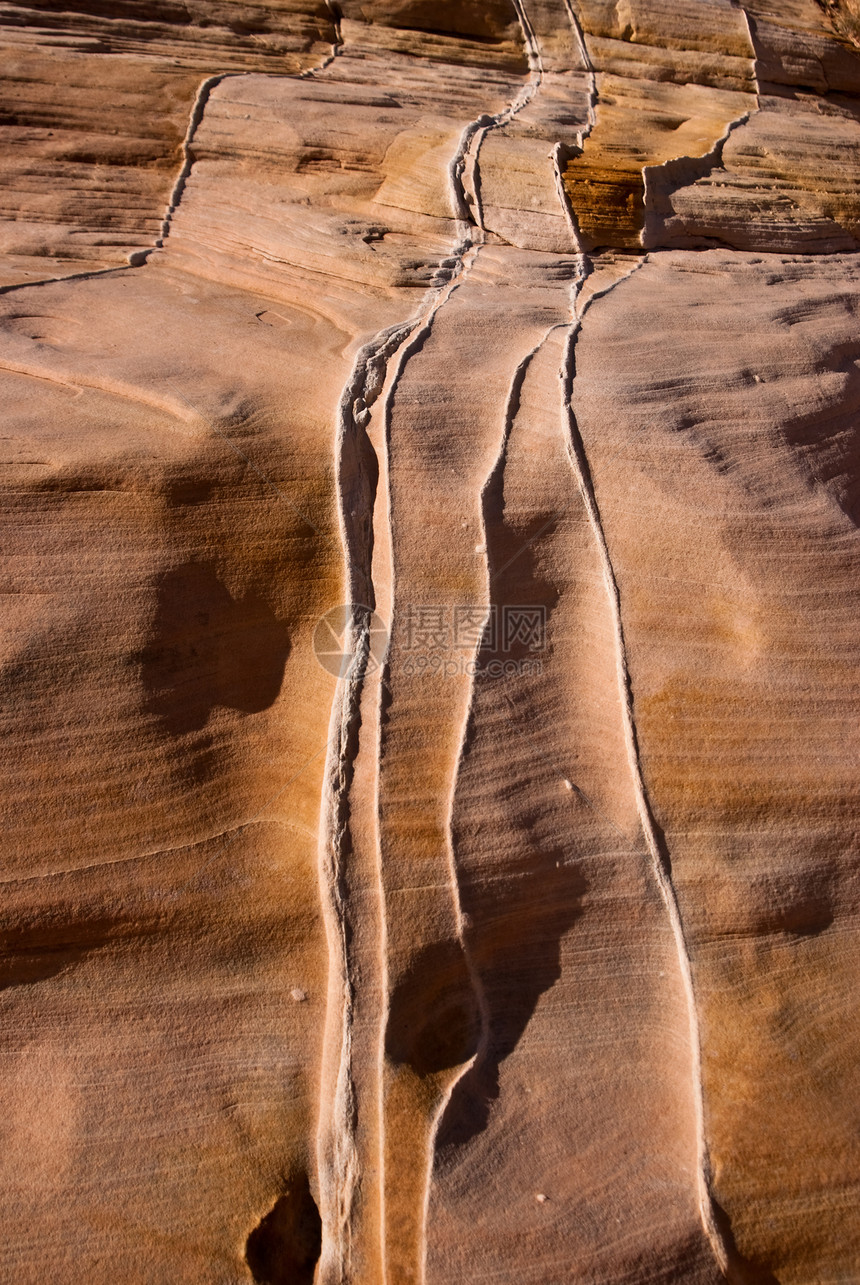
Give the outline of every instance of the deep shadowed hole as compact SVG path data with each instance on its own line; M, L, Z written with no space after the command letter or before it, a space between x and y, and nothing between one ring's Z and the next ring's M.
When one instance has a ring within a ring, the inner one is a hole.
M321 1251L321 1218L311 1192L307 1174L297 1174L269 1212L249 1235L246 1247L246 1260L257 1285L313 1285L315 1270Z

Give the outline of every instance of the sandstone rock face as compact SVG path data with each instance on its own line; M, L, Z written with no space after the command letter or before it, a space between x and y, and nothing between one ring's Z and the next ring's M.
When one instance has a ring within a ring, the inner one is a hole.
M3 742L6 764L2 908L3 1279L23 1285L250 1285L778 1283L819 1285L860 1280L858 875L860 404L860 10L847 0L359 0L35 1L0 5L3 58L0 363L4 402Z

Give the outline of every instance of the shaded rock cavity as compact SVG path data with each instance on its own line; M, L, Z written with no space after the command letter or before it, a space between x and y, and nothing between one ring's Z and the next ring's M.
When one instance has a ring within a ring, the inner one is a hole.
M313 1285L316 1267L321 1251L321 1220L318 1208L311 1193L307 1174L295 1175L268 1213L249 1235L246 1246L246 1260L257 1285Z

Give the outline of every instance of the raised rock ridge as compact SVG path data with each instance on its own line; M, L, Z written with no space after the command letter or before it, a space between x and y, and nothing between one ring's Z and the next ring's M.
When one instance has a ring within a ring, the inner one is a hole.
M860 644L856 627L860 506L860 12L843 0L298 0L147 2L0 4L5 63L0 346L6 441L3 693L7 778L2 913L3 1277L20 1285L196 1282L343 1285L832 1283L860 1274L857 789Z

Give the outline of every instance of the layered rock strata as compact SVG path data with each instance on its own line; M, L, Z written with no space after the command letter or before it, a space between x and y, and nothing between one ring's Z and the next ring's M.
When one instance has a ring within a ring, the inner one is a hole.
M856 11L835 1L393 0L238 4L194 3L0 6L6 69L0 363L6 409L4 723L8 778L2 931L4 1276L22 1282L546 1283L851 1281L860 1261L857 1151L857 644L860 87Z

